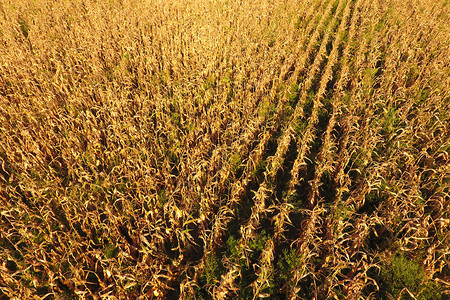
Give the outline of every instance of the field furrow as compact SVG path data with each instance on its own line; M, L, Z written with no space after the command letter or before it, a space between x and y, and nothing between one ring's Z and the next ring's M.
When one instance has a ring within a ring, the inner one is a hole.
M267 158L266 149L269 144L274 142L269 140L278 138L273 136L280 130L280 124L282 124L282 118L286 111L286 101L290 99L295 100L297 91L286 91L283 96L278 102L276 111L272 117L268 128L264 131L259 143L256 146L253 151L250 152L245 166L243 170L243 174L247 174L247 176L243 176L240 180L233 184L231 192L231 198L228 206L233 207L237 206L239 203L239 198L246 195L247 186L255 179L255 171L262 172L257 170L265 165L264 160L265 155ZM327 17L325 13L320 20L321 20L313 36L317 37L319 31ZM333 3L329 2L328 6L325 9L326 12L331 12ZM222 180L223 181L227 181L229 177L230 172L226 172ZM295 114L300 112L297 105L291 118L295 118ZM308 47L312 48L312 43L309 42ZM215 228L227 228L222 225ZM213 235L216 237L220 235L218 232ZM299 45L305 40L300 40ZM217 219L223 219L220 215ZM243 156L247 155L244 151ZM238 161L240 162L240 157L238 157ZM291 83L295 85L297 83Z

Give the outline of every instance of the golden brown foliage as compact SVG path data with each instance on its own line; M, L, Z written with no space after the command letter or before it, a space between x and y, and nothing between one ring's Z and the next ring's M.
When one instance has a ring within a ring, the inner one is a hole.
M450 196L450 10L446 0L373 0L241 0L71 0L0 0L0 299L145 299L149 298L216 299L327 299L392 298L444 299L450 292Z

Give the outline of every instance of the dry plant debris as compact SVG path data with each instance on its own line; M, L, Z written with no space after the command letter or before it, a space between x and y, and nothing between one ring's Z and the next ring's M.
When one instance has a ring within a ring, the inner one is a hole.
M291 0L70 0L0 0L0 299L448 299L450 292L450 124L450 6L447 0Z

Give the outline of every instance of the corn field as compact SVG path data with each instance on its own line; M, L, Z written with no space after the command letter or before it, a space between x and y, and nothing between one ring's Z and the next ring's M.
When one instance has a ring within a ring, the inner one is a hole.
M448 299L450 291L450 7L447 0L75 0L0 0L0 300L18 299Z

